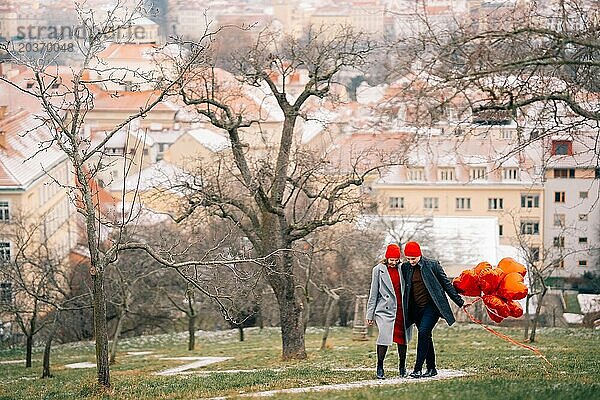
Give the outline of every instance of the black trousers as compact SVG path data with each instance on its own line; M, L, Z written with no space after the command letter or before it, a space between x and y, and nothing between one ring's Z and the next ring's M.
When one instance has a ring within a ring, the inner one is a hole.
M439 311L434 303L430 302L423 307L420 307L414 304L409 304L409 324L413 323L417 326L418 333L417 352L414 370L418 371L422 370L423 364L426 362L427 369L436 368L435 351L432 336L432 332L440 317Z

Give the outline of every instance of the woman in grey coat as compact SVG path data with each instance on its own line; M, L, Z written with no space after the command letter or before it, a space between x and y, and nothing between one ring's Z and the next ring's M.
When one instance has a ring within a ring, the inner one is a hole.
M370 292L367 304L366 322L370 327L376 322L379 332L377 343L377 371L376 375L378 379L385 379L383 364L388 347L393 343L397 343L399 356L399 373L401 377L406 377L406 359L407 343L410 339L410 332L406 329L402 296L404 285L398 266L401 254L400 247L394 243L387 246L384 260L373 268Z

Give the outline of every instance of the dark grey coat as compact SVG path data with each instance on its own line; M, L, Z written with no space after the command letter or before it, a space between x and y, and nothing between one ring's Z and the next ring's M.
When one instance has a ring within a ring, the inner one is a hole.
M459 295L437 260L430 259L422 256L419 263L424 284L438 309L442 318L446 321L449 326L455 322L455 318L449 304L446 294L461 308L464 303L464 299ZM401 266L401 270L405 284L405 290L403 294L404 309L408 309L411 290L413 269L409 262L404 262Z

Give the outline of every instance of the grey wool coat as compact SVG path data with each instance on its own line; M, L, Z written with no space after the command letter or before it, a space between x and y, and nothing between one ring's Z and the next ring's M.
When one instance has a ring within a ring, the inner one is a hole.
M454 315L450 307L446 294L460 307L464 304L464 300L456 290L442 268L438 261L421 256L419 263L424 284L438 309L442 318L446 321L448 325L452 325L455 321ZM403 293L405 306L407 309L409 304L412 281L413 269L409 262L405 262L400 266L406 289Z
M369 298L367 304L366 320L375 320L379 331L376 344L381 345L392 345L393 341L393 333L396 316L397 306L400 305L403 309L404 320L406 323L406 309L402 300L398 301L389 273L385 264L381 263L373 267ZM407 343L411 339L412 333L412 327L407 328L405 323L404 328L405 338ZM399 269L401 293L405 292L405 284Z

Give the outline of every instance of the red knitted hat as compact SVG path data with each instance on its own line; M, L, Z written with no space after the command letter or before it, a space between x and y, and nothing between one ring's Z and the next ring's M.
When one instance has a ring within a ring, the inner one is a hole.
M385 253L385 257L386 259L393 258L400 258L401 254L401 250L399 246L393 243L388 245Z
M422 255L422 253L419 244L416 242L413 241L405 243L404 252L405 256L410 257L417 257Z

